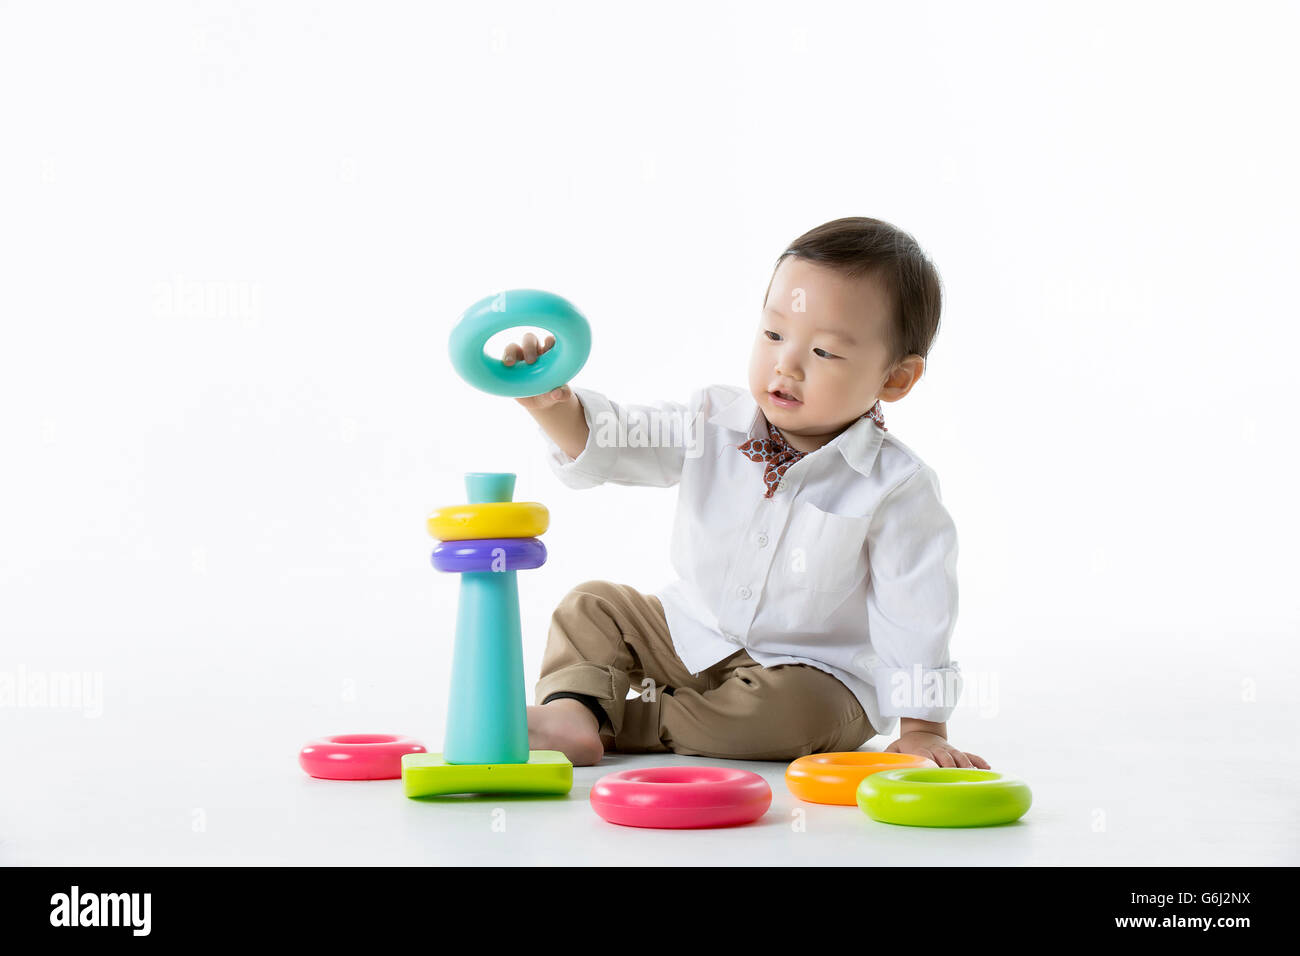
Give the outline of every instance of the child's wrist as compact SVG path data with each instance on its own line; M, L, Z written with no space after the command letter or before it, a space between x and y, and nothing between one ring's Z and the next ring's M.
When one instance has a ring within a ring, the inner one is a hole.
M589 431L583 406L571 389L569 394L565 399L541 409L529 408L529 412L537 423L571 460L576 460L585 448L589 437Z
M900 718L900 736L912 733L928 733L946 739L946 725L942 723L931 722L915 718L905 718Z

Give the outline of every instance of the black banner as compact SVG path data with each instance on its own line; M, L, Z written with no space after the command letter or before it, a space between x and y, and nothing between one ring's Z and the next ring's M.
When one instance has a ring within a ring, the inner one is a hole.
M203 940L239 942L282 933L300 941L336 944L348 939L370 940L406 930L439 932L432 945L454 926L486 926L506 936L522 935L553 922L577 934L585 911L606 927L612 912L627 920L626 932L669 932L682 920L693 926L713 914L794 928L809 918L838 926L846 939L884 927L911 927L924 934L1021 933L1028 928L1051 933L1057 941L1096 938L1186 941L1195 936L1229 945L1260 929L1281 930L1290 868L787 868L760 879L743 871L720 877L701 867L654 868L627 866L598 875L468 868L452 873L410 868L15 868L0 870L0 909L7 941L30 936L75 936L78 943ZM888 887L884 894L866 889L870 885Z

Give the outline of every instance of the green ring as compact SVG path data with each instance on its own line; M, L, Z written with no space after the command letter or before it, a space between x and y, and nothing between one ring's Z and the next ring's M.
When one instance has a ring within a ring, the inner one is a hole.
M507 397L524 397L544 394L569 382L586 363L591 348L591 330L586 318L567 300L555 294L536 289L516 289L485 297L466 309L451 332L449 346L451 361L457 373L471 386L487 393ZM555 344L532 364L520 361L509 367L484 353L484 346L493 335L510 328L529 325L544 328L556 338Z
M980 827L1014 822L1027 812L1032 802L1031 790L1024 781L995 771L963 768L906 768L877 772L864 778L857 789L856 800L861 810L877 822L911 826L942 827Z

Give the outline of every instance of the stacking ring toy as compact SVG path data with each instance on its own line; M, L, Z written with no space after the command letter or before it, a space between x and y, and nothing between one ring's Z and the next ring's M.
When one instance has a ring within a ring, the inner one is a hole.
M432 551L432 564L435 569L445 572L493 572L526 570L540 567L545 563L547 554L544 544L536 538L498 538L447 541L440 544Z
M427 520L428 533L440 541L504 538L536 538L547 530L549 522L549 510L540 503L507 501L456 505L440 508L431 513Z
M857 803L866 814L878 822L915 826L942 827L972 827L996 825L1016 821L1031 807L1030 788L1022 780L989 770L961 768L891 770L873 774L863 779L857 791Z
M807 802L832 805L851 806L855 804L858 787L864 777L884 770L910 768L936 768L936 764L928 758L915 755L890 752L835 752L809 755L798 758L788 766L785 776L787 787L794 796Z
M772 793L766 781L757 774L736 768L671 766L629 770L612 773L598 779L590 792L590 802L595 812L608 822L625 826L648 828L707 828L732 826L748 823L761 817L771 805Z
M337 780L365 780L401 778L401 761L403 754L427 752L425 746L410 737L388 734L356 734L322 737L308 742L300 751L299 762L303 770L313 777Z
M541 395L569 382L587 361L592 343L589 322L569 301L555 294L536 289L516 289L485 297L472 305L463 313L451 333L449 345L451 362L457 373L471 386L487 393L508 397ZM495 334L518 326L537 326L547 330L555 336L555 344L531 364L521 361L509 366L485 353L485 344Z

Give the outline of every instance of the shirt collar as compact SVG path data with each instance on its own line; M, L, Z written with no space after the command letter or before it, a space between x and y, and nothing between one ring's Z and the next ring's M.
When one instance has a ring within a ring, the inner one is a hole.
M877 457L885 433L869 417L864 415L827 445L838 448L846 463L864 476L870 475ZM708 419L709 423L743 433L749 438L761 433L766 438L766 419L749 390L743 390L735 399L726 405Z

